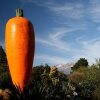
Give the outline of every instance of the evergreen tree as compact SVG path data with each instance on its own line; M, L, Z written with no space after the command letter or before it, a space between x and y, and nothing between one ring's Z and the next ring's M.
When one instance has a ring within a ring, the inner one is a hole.
M0 48L0 66L7 66L7 60L6 55L1 45Z
M1 45L0 47L0 87L6 87L11 83L11 79L9 71L7 65L8 67L7 63L7 60L5 52L3 48L2 47Z
M81 67L88 67L88 63L87 59L83 58L80 58L71 69L74 71L75 70L76 70Z

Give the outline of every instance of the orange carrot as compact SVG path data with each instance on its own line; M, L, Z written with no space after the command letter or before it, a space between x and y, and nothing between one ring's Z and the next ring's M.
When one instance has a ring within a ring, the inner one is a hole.
M10 72L13 84L19 86L21 90L22 92L23 90L23 88L28 85L30 75L31 75L33 61L34 59L35 43L35 39L33 26L32 26L31 22L27 19L23 17L23 11L21 9L17 9L16 12L16 17L12 18L9 20L8 21L6 25L5 36L5 46L7 58Z

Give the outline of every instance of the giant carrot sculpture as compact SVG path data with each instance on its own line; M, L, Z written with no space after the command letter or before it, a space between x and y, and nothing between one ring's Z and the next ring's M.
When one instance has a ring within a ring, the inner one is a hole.
M35 43L34 30L32 25L30 21L27 19L23 17L23 11L21 9L17 9L16 12L16 17L12 18L9 20L8 21L6 25L5 38L5 45L6 53L8 61L9 68L13 84L14 84L20 87L21 91L23 91L23 88L28 85L29 78L31 74L32 66L34 57Z

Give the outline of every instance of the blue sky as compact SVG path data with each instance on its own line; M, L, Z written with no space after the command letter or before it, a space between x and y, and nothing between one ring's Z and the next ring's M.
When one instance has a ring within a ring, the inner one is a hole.
M87 58L90 64L95 62L95 58L100 58L100 0L8 0L2 0L0 4L0 43L4 48L5 27L7 20L15 16L15 9L18 8L22 8L24 11L24 16L30 20L33 23L35 31L36 43L35 57L34 64L35 65L45 64L46 63L52 65L60 64L64 64L70 62L74 62L78 60L80 58Z

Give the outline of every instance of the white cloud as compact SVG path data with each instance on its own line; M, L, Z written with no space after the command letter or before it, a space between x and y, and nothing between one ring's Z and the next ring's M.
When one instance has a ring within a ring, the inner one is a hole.
M84 12L83 5L81 4L76 3L78 4L71 3L68 3L64 2L66 3L62 5L60 4L56 5L58 4L54 5L48 7L50 11L51 10L53 12L55 12L53 13L60 17L62 17L66 19L79 20L84 17Z
M91 0L89 1L93 4L96 4L100 2L100 0Z
M63 58L58 56L57 58L57 56L43 55L38 55L34 58L42 62L42 64L46 64L46 63L54 65L59 64L65 64L69 62L69 60L63 57Z
M41 44L46 44L47 46L51 46L55 49L63 50L65 52L66 51L70 51L70 44L64 41L63 38L66 37L67 39L67 35L71 33L71 32L80 31L78 30L83 30L85 29L77 28L72 28L74 29L68 28L55 28L57 29L53 30L54 31L50 33L46 39L44 38L36 37L36 42L40 43Z
M62 40L62 39L65 34L67 33L63 31L64 33L63 32L62 34L58 33L59 34L59 35L58 36L57 33L56 33L49 36L47 40L45 40L41 39L37 40L37 42L45 44L49 46L52 46L52 50L55 50L56 48L60 51L57 51L61 54L66 54L64 58L60 58L64 60L61 60L61 64L63 63L67 63L67 61L69 61L73 62L78 60L80 58L84 58L88 59L89 63L90 64L95 63L95 59L98 58L100 58L100 40L99 36L98 38L95 38L90 40L86 40L85 36L83 37L79 37L76 39L74 40L76 40L76 44L74 44L78 46L78 48L75 48L75 46L73 47L68 43ZM47 62L45 61L49 62L50 59L50 63L56 64L60 64L59 63L60 56L58 54L57 59L55 55L55 57L51 57L49 53L48 55L46 55L43 59L43 54L42 57L40 57L41 60ZM54 35L55 38L54 39L52 35ZM69 53L69 57L67 57L67 53L68 55ZM74 31L73 29L72 33ZM61 37L59 36L60 35L62 36ZM80 44L80 48L79 46ZM47 56L47 60L46 58ZM63 34L64 34L64 35L62 35ZM60 42L57 42L58 41ZM66 50L66 53L65 52ZM72 58L72 61L71 60Z
M70 2L70 3L66 1L65 2L64 4L61 4L55 0L20 0L21 2L26 3L33 3L39 6L41 6L47 8L46 11L48 8L49 12L50 10L55 17L55 15L61 18L69 19L78 20L84 17L84 13L85 13L83 4L81 3L75 3L71 2L73 3Z
M82 28L86 28L87 26L87 21L84 20L85 15L87 11L87 10L84 5L84 4L80 2L78 4L77 0L76 2L70 2L70 3L67 1L64 2L66 3L60 3L55 0L19 0L25 3L32 3L38 6L40 6L46 9L44 10L47 11L46 13L48 12L50 16L48 17L51 17L53 19L51 23L55 23L54 22L58 24L59 25L61 25L65 27L66 26L73 27L71 28L75 27Z
M88 11L90 18L91 18L93 22L100 22L100 0L90 0L89 13Z
M49 5L52 5L50 4L54 2L54 0L19 0L22 4L22 6L25 6L25 4L30 3L37 4L35 5L46 7Z
M75 52L73 54L74 58L76 59L83 58L81 57L88 59L90 64L95 62L95 58L100 58L100 49L99 51L100 47L100 38L94 38L96 39L88 40L80 41L81 46L80 50L75 50Z
M85 18L88 19L90 19L95 22L100 22L100 0L91 0L87 1L88 6L86 6L83 2L79 2L79 4L76 0L76 2L70 2L70 3L66 1L65 2L63 5L61 2L61 4L55 0L20 0L23 4L30 3L36 4L37 6L41 6L48 9L44 9L49 11L49 15L50 13L52 17L53 14L54 18L54 20L56 16L56 20L55 21L60 23L63 24L72 23L72 21L80 21L80 23L78 23L83 25L85 21L86 22ZM50 12L51 10L51 14Z
M48 45L49 46L53 46L54 50L56 48L63 50L67 51L66 50L68 51L69 49L69 45L67 43L63 42L62 38L65 34L66 37L67 33L67 30L65 29L59 29L57 30L56 30L50 34L49 35L47 39L40 38L36 38L36 42L37 42Z
M100 39L98 40L94 41L96 42L92 42L88 43L90 42L85 42L85 44L83 44L84 48L85 52L86 50L85 54L90 56L94 58L95 57L100 57L100 52L99 54L100 50L99 52L100 44Z
M100 5L99 7L95 7L91 13L92 13L92 17L91 15L93 21L96 22L100 22Z

